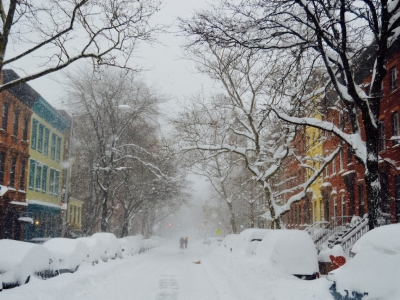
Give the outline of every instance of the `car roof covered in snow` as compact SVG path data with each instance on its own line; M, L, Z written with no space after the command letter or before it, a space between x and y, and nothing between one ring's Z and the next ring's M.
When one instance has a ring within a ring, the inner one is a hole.
M400 254L400 223L383 226L376 228L368 232L357 241L352 248L352 252L356 253L360 253L366 249L372 249L379 252L391 254L394 253Z

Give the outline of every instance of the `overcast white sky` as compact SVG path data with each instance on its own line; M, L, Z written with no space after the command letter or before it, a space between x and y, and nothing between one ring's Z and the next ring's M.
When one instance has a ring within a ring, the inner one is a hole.
M154 16L152 21L163 24L174 24L169 28L170 33L158 35L159 43L151 45L141 44L139 51L135 54L140 57L134 59L135 62L144 67L147 70L142 74L146 82L150 85L154 84L159 88L160 92L169 96L171 100L168 103L168 108L163 109L176 110L175 100L182 100L184 95L189 95L199 91L202 87L206 90L212 88L213 84L208 78L197 73L193 63L182 59L182 55L180 47L184 41L183 37L178 36L177 20L177 17L189 18L196 9L204 8L208 5L205 1L195 0L162 0L162 10ZM58 73L55 75L51 75L29 82L30 85L36 90L50 103L57 108L61 108L61 101L63 97L63 91L61 86L53 79L62 80L62 75Z

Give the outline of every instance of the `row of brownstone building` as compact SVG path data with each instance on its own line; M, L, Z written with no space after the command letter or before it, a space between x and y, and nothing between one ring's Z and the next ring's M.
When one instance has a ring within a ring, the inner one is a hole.
M307 192L307 196L301 201L293 205L290 211L284 218L284 222L288 228L303 228L321 221L325 221L336 224L348 224L354 216L364 217L368 210L364 178L365 174L365 167L355 159L351 147L342 144L342 149L332 162L325 168L324 172L310 187ZM379 130L379 166L381 190L381 214L379 220L380 224L400 223L400 84L398 75L400 70L400 45L398 41L389 52L385 63L388 71L382 86L383 97L380 103ZM320 155L325 156L333 152L340 144L339 138L324 131L309 127L302 127L293 144L299 155L313 157ZM319 103L319 111L315 112L312 117L331 122L342 129L349 122L342 110L337 108L331 99L327 97ZM284 172L284 177L288 179L287 186L293 186L302 183L310 176L304 168L300 168L297 161L293 159L288 162ZM365 66L360 67L358 76L359 82L367 86L370 78L369 62L365 62ZM362 127L362 139L365 140L365 132ZM292 195L286 195L286 201ZM372 54L369 59L373 58Z

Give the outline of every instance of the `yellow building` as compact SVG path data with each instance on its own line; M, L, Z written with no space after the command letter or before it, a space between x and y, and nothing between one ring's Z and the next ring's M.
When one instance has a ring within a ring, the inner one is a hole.
M321 174L314 182L310 187L308 191L311 198L313 222L321 221L324 220L324 211L322 198L320 188L323 182L322 176ZM321 137L322 131L316 128L312 127L306 127L307 146L307 150L306 154L309 158L318 157L318 156L322 157L323 153L323 143ZM307 163L315 169L319 169L321 167L321 163L310 158ZM309 170L307 172L307 180L313 175L313 171ZM321 120L321 115L317 114L311 117L313 117Z
M67 222L71 228L80 230L82 226L82 220L81 215L82 217L82 211L83 201L73 198L69 198L68 204L67 215Z
M69 126L69 122L43 98L39 97L33 107L33 113L31 119L31 128L30 147L29 152L30 156L28 168L28 186L26 200L27 198L28 207L27 211L34 220L34 224L30 226L26 226L25 235L25 239L39 238L59 236L61 225L61 213L62 169L64 153L64 133Z

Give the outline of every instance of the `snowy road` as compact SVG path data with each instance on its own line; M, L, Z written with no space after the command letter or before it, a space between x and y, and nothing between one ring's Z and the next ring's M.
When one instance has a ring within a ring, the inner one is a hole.
M14 289L6 290L0 293L0 300L33 300L71 300L109 300L114 299L123 300L127 299L150 300L202 300L289 299L332 299L328 291L329 283L324 279L308 282L302 281L290 276L278 276L254 265L249 261L238 261L228 255L222 255L218 248L198 244L196 248L193 244L182 255L175 245L165 245L136 256L101 264L96 266L84 265L74 274L64 274L45 281L33 278L29 284Z

